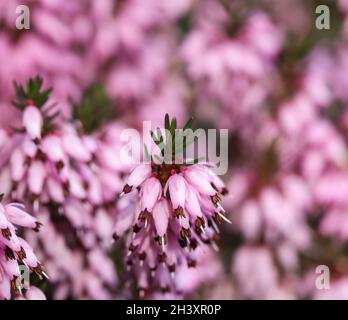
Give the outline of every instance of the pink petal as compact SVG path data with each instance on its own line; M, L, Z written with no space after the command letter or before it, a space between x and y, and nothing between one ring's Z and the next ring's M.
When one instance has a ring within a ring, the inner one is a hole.
M135 217L134 212L134 207L132 204L133 199L134 201L135 193L132 192L127 194L119 200L118 204L117 202L118 213L116 217L116 222L114 228L114 233L118 236L122 235L133 225Z
M88 189L88 197L91 202L92 203L96 205L101 204L103 200L103 189L100 181L96 176L92 176L88 181L89 188Z
M32 162L28 172L28 182L29 188L33 194L38 195L40 195L42 191L46 174L46 172L44 164L40 161L36 160L36 161Z
M23 178L25 170L25 157L23 153L20 150L16 149L13 153L10 160L11 170L11 175L12 179L16 182L20 181Z
M169 209L167 199L166 201L163 197L162 200L157 203L153 209L152 215L154 220L156 230L159 236L164 236L166 233L168 227L169 213Z
M120 163L119 158L119 154L118 150L108 146L104 145L105 146L100 146L98 153L98 158L101 163L106 167L112 170L118 170L120 169L122 165Z
M82 179L78 173L77 173L73 170L71 170L69 174L69 184L70 188L69 190L71 194L80 199L82 199L86 198L87 194L85 189L84 186Z
M19 241L20 245L24 250L26 254L26 258L24 260L30 268L34 268L38 266L39 262L33 251L33 250L30 246L24 239L20 238L19 237Z
M119 175L115 173L108 170L100 170L98 173L101 182L104 186L103 189L105 193L109 193L110 192L115 193L119 192L122 188L123 186L123 182L119 176Z
M62 185L58 181L51 177L48 177L47 182L47 188L49 195L52 199L54 201L57 203L63 203L64 201L64 191Z
M5 214L5 210L3 206L3 205L0 204L0 229L5 229L7 228L8 222L7 218Z
M26 298L29 300L46 300L46 298L43 292L39 289L37 287L31 286L26 292Z
M142 183L151 175L152 169L150 164L140 164L133 169L127 180L127 185L137 187Z
M188 169L184 171L184 175L188 182L198 191L202 194L212 196L216 194L216 190L212 187L209 181L204 174L203 174L198 170L194 168L188 168Z
M75 228L79 228L83 226L84 222L83 212L80 202L76 201L68 201L65 206L64 209L66 210L64 210L67 217Z
M142 188L141 209L143 212L146 208L150 213L152 211L154 206L161 196L162 188L160 181L156 178L155 177L151 177L144 182Z
M104 253L99 250L95 249L89 253L88 258L90 264L99 276L109 284L115 284L116 280L115 272L113 263L107 257Z
M31 228L35 228L38 220L24 211L13 205L10 204L5 206L5 211L11 222L12 223L21 226Z
M61 141L57 136L51 135L44 138L41 145L42 151L47 155L50 160L55 162L62 161L64 158L64 153L63 149L61 145Z
M41 113L39 109L33 106L27 106L23 113L23 125L25 128L27 132L32 139L40 138L41 136L41 132L43 124L43 121Z
M88 149L84 146L82 141L78 136L74 134L68 133L63 136L63 147L64 149L69 155L77 160L86 162L90 161L92 156Z
M0 277L0 300L7 299L5 300L9 300L11 297L11 284L10 280L8 276L3 274L2 277L1 279ZM1 278L1 273L0 276Z
M27 138L23 141L22 148L23 152L27 157L34 158L37 152L38 148L37 146L31 139Z
M2 236L0 232L0 244L2 243L4 244L13 250L17 252L20 250L20 240L15 233L14 227L10 224L8 227L9 228L11 232L11 236L9 240L3 237Z
M14 260L9 259L8 261L4 255L0 255L0 264L4 270L7 275L12 279L13 276L17 276L16 277L20 276L20 272L19 267L17 260L13 259Z
M203 216L199 202L199 197L195 190L193 190L188 184L186 187L186 196L185 207L189 214L195 218Z
M185 180L180 174L174 174L169 178L167 182L171 201L173 208L173 209L177 209L179 207L184 208L185 204L186 189Z

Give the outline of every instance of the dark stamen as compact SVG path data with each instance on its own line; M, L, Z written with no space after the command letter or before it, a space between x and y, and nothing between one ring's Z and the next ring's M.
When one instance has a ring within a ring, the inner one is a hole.
M10 240L12 234L11 233L10 229L8 228L4 229L1 230L2 235L5 239Z
M217 193L216 195L212 196L211 195L211 199L215 206L217 205L217 203L221 202L221 199Z
M159 254L158 255L158 262L161 263L166 263L167 257L166 253L161 253Z
M141 227L136 224L133 226L133 231L134 233L138 233L141 229Z
M119 236L115 233L114 232L112 236L115 241L117 241L119 238Z
M176 265L174 264L170 265L168 265L168 269L170 273L171 273L175 272L176 268Z
M5 250L5 256L7 259L8 260L14 260L15 258L15 256L12 250L13 249L11 249L8 247L6 247Z
M132 186L130 186L127 184L126 184L123 189L123 192L126 194L130 192L131 192L132 188Z
M145 209L145 210L140 212L138 219L141 221L144 221L148 219L150 213L147 211L147 209Z
M40 232L39 231L43 224L39 222L36 222L36 225L34 229L32 229L36 232Z
M144 261L146 258L146 252L143 252L139 253L139 260Z
M180 217L184 217L185 219L185 215L182 207L179 206L178 208L174 209L174 217L178 218Z
M23 247L21 247L21 248L17 254L20 260L22 260L26 258L26 256L27 258L26 253Z
M180 232L180 235L182 239L189 238L191 237L191 233L190 229L188 229L182 228Z
M193 268L196 267L197 263L198 262L192 259L189 259L187 262L189 268Z

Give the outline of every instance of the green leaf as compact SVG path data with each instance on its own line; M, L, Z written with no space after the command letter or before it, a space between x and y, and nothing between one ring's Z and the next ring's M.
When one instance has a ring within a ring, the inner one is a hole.
M42 77L36 76L35 78L31 78L27 81L25 86L20 85L15 82L14 83L16 94L16 99L12 102L15 107L22 110L27 106L28 100L32 100L36 107L42 108L48 100L50 95L52 91L52 87L42 91L41 89L43 82Z
M172 139L175 133L176 127L177 129L177 121L175 117L174 117L171 122L170 127L170 132L172 136Z
M184 131L191 128L193 121L192 117L187 120L182 130L177 130L177 120L175 117L171 120L167 113L164 120L164 126L166 130L165 135L165 142L164 140L163 133L160 128L156 128L155 132L151 130L150 133L151 137L160 150L162 155L162 158L155 154L155 158L166 163L172 163L176 156L180 154L185 151L187 147L196 141L199 137L199 135L194 135L188 139L184 134ZM195 159L186 165L191 165L197 163L204 158ZM148 151L145 151L147 157L149 156ZM170 133L171 137L168 137Z
M106 123L110 122L116 117L115 108L110 97L108 95L105 88L102 84L98 83L94 83L85 90L80 101L78 103L74 102L71 96L69 99L70 103L73 107L73 118L81 123L83 128L86 133L91 133L103 126Z
M185 130L191 128L193 120L192 116L191 118L189 118L187 122L185 124L183 128L183 130Z
M166 113L165 118L165 129L170 130L170 122L169 115L170 114Z

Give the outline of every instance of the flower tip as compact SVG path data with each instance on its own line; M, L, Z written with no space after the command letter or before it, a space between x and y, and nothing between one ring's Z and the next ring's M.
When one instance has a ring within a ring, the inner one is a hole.
M116 241L120 238L119 237L115 231L112 236L113 240Z
M29 106L34 106L35 105L33 100L31 99L27 99L26 101L26 105Z
M43 125L43 120L42 115L39 109L34 106L27 106L23 114L23 125L25 129L29 135L32 139L40 139L41 137L41 133Z
M36 232L39 232L41 228L43 225L42 223L37 221L35 227L32 229Z
M123 196L123 195L128 193L132 191L132 186L131 186L127 184L126 184L123 189L120 195L120 197Z

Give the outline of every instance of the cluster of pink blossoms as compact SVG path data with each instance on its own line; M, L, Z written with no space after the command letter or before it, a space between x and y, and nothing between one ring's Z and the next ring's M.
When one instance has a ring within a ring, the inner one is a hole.
M31 272L42 278L43 276L47 277L46 272L34 253L32 248L23 238L18 235L18 227L30 228L38 232L41 224L37 219L30 215L24 210L24 206L18 203L0 204L0 300L5 299L9 300L13 296L17 296L22 295L22 287L29 289L26 293L28 299L38 299L41 291L35 287L29 288L30 283L23 283L22 274L20 267L22 266L27 273ZM4 196L0 195L0 203Z
M117 239L130 229L132 230L127 241L128 250L126 260L129 271L136 275L136 284L141 296L154 289L164 292L176 292L175 272L177 267L186 264L189 268L193 268L209 255L200 252L209 251L208 246L218 250L216 242L219 237L219 225L223 220L230 222L225 215L225 211L221 204L221 196L227 193L224 182L212 171L208 164L201 164L183 165L173 163L169 164L165 163L157 164L153 161L135 166L126 180L121 196L133 203L133 208L121 211L116 217L116 223L114 231L114 238Z
M80 133L74 124L60 124L56 114L52 114L47 100L41 100L46 91L41 90L42 80L38 78L27 82L38 85L36 95L29 91L25 93L36 97L38 105L27 97L18 100L17 106L23 108L22 126L2 131L2 144L0 149L2 154L0 180L2 192L6 193L11 201L20 201L31 207L36 216L45 223L45 229L36 237L29 236L38 253L50 267L52 273L51 282L57 287L56 298L63 298L70 295L74 296L98 298L110 298L117 279L113 264L107 254L110 248L112 236L113 217L116 211L114 203L122 187L121 172L126 169L127 165L122 166L118 160L118 151L120 147L119 133L122 128L116 124L107 126L94 135Z
M7 194L9 200L25 202L46 226L37 238L29 234L25 235L50 271L50 283L55 289L54 297L59 299L71 296L99 299L108 299L113 297L117 279L114 265L108 256L113 230L113 219L117 220L115 230L127 229L120 220L134 218L134 212L122 209L122 201L117 204L117 196L122 189L121 175L129 166L120 161L119 151L121 147L120 134L123 127L115 123L103 127L94 134L87 134L79 129L79 123L65 124L49 103L50 90L43 90L40 77L27 81L27 87L17 86L17 99L14 104L22 111L22 125L1 130L1 171L0 176L1 190ZM218 231L216 224L224 217L220 201L219 192L225 192L223 182L210 172L206 166L194 165L196 172L189 167L183 176L187 181L191 181L191 188L185 181L185 189L181 190L178 199L180 206L175 206L179 224L180 241L173 246L169 275L178 264L178 273L185 273L182 258L174 256L181 247L188 247L192 252L185 254L189 267L195 266L197 257L208 257L213 255L199 250L193 253L199 242L216 246L214 240ZM192 290L200 281L176 285L175 280L169 283L167 279L154 289L176 287L180 293ZM147 204L142 215L146 215L150 210L161 211L159 207L170 205L163 199L159 205ZM207 185L203 189L193 181L198 178L207 177ZM192 222L196 233L203 233L198 239L192 235L190 230ZM162 230L159 242L164 249L164 243L166 230ZM167 177L169 192L173 192L172 178ZM184 167L172 166L169 174L173 174L173 170L184 171ZM158 228L165 228L159 216L155 223ZM152 188L150 180L145 183L147 191ZM184 208L185 197L191 199ZM190 210L190 216L186 216L184 209ZM163 171L158 167L158 174L167 174ZM213 274L208 274L207 278L213 278ZM147 288L146 283L140 288ZM142 226L136 225L134 230ZM156 253L152 252L157 261Z

